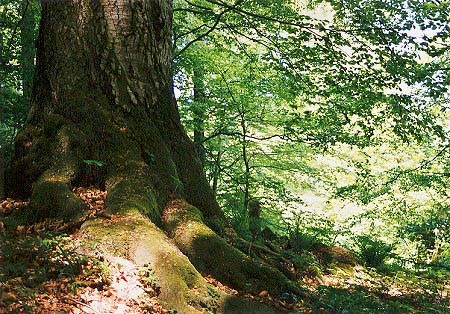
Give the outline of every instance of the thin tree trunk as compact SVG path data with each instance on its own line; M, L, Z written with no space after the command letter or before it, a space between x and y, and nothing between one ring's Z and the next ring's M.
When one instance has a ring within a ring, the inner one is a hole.
M4 64L4 58L3 53L4 49L3 36L2 32L0 32L0 71L3 66ZM4 18L2 13L2 15L0 18L4 19L2 18ZM2 73L0 72L0 74L4 74Z
M212 186L213 194L216 195L217 195L218 185L220 177L221 171L221 162L222 154L223 152L221 147L219 147L219 151L217 153L214 158L214 163L212 173Z
M33 13L31 0L22 0L21 7L21 11L23 12L23 16L20 25L21 52L20 56L20 60L22 71L21 75L22 79L22 87L23 95L27 103L30 101L31 91L33 78L34 68L35 49L34 40L35 20L34 13Z
M241 140L242 154L242 159L244 163L244 187L243 189L244 193L243 206L245 214L248 216L249 205L250 199L250 175L251 177L250 168L250 164L247 147L248 143L247 142L247 123L245 117L245 109L241 108L240 112L239 112L241 120L240 122L241 126L242 134Z
M0 199L2 199L3 198L5 193L4 193L5 165L4 147L0 147ZM0 78L2 78L3 77L1 69L3 65L3 35L0 31ZM0 88L1 90L1 85Z
M206 153L204 145L205 135L205 111L203 103L205 100L205 89L202 75L199 70L194 70L193 78L194 88L193 87L194 99L193 113L194 119L194 137L193 139L197 154L203 166L205 165L206 159Z
M2 146L0 149L0 199L3 199L5 194L4 192L5 172L5 156L4 149Z

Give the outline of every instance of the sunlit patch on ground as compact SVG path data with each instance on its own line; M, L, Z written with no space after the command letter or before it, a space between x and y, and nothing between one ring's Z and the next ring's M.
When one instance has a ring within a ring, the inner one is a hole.
M101 287L89 287L80 290L78 296L79 300L73 300L81 311L87 313L161 313L169 313L156 301L157 292L143 282L138 267L133 263L127 260L115 257L108 258L108 275L104 280L106 284ZM74 313L80 313L75 310Z

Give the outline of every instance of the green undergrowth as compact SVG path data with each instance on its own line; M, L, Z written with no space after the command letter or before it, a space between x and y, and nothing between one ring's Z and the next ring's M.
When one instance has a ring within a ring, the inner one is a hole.
M315 291L315 300L312 307L313 312L338 313L450 313L450 301L447 295L450 287L450 272L442 273L437 277L429 273L401 269L390 270L386 268L382 270L358 267L353 275L343 272L335 272L326 283L317 287Z
M2 264L0 267L0 280L5 281L14 278L20 277L25 286L31 287L36 286L47 280L66 277L73 277L80 273L83 265L87 264L87 258L83 255L77 253L71 243L71 238L64 234L51 232L42 232L33 234L13 236L14 237L3 237L1 246L2 260Z
M20 226L13 231L9 230L0 234L0 313L38 313L55 310L68 311L72 307L66 302L66 298L75 298L79 290L87 287L98 288L105 283L104 279L107 275L107 270L102 260L89 258L78 252L70 235L62 233L45 231L39 232L28 232L26 226Z

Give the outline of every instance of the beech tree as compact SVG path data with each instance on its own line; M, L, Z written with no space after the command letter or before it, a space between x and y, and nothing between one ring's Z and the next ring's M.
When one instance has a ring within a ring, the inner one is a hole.
M228 244L220 235L226 231L226 222L209 186L194 148L181 126L173 91L171 34L172 16L171 0L119 0L97 1L69 0L62 1L44 0L42 4L42 16L37 45L37 61L29 116L24 128L16 138L14 156L6 177L7 195L32 198L25 216L28 223L46 219L61 219L67 222L80 223L88 208L71 190L77 186L95 185L107 191L106 209L109 215L87 220L81 225L81 235L87 239L101 243L103 253L129 259L139 265L150 264L161 286L160 300L182 312L192 312L210 302L208 286L200 272L213 275L218 279L240 289L268 290L272 293L299 292L299 288L273 267L251 259ZM115 219L111 221L109 214L114 214Z

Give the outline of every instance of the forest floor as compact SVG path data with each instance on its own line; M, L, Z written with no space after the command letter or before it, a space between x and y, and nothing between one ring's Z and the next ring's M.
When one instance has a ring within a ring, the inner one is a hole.
M172 309L163 307L157 300L158 290L158 282L150 270L139 268L128 260L116 260L112 263L111 257L100 256L88 256L81 253L77 239L77 229L52 221L44 222L30 226L18 225L12 230L5 228L5 223L12 213L19 211L27 206L27 202L8 199L0 202L0 313L175 313ZM281 313L450 313L450 271L443 269L413 271L401 269L380 271L358 265L351 267L335 267L314 275L304 272L304 276L299 280L302 287L310 291L307 299L300 299L291 295L277 298L264 291L253 295L232 289L209 276L205 276L206 280L218 290L255 302L264 303ZM90 189L77 189L76 193L91 207L91 214L102 212L105 195L101 191Z

